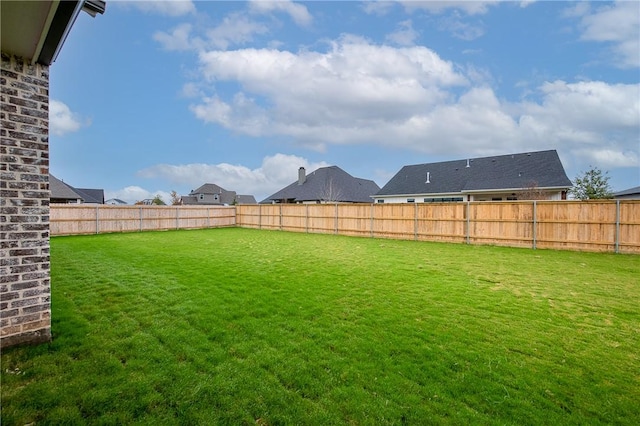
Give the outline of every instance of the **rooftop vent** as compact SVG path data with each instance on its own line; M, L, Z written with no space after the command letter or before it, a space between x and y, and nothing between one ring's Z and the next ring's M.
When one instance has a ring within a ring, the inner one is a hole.
M471 160L467 159L466 166L466 168L469 168L470 166L470 161Z
M425 182L426 184L430 184L430 172L427 172L426 175L426 182Z
M304 167L300 167L298 173L298 185L302 185L306 180L306 171Z

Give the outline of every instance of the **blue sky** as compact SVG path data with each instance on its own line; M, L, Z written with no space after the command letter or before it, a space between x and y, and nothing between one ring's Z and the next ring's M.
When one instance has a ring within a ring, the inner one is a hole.
M94 18L81 13L50 72L50 170L55 176L77 187L104 188L106 197L133 202L159 194L168 202L172 189L183 195L207 182L260 200L296 180L300 165L310 170L334 164L356 177L370 179L382 186L404 165L556 148L570 179L594 166L608 172L612 188L617 191L640 185L640 2L462 1L436 2L396 1L387 2L195 1L128 2L108 0L105 14Z

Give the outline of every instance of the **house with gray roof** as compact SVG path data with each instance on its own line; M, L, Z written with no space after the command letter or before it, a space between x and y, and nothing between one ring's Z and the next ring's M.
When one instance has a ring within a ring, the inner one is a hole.
M636 186L636 187L631 188L621 191L614 193L613 196L616 199L640 199L640 186Z
M183 196L181 198L181 203L184 205L223 205L246 204L257 204L257 203L253 195L239 195L234 191L228 191L218 185L210 183L206 183L196 189L191 191L189 195Z
M294 182L263 200L260 204L291 203L299 204L336 202L349 203L371 203L373 194L379 191L379 187L374 181L354 177L337 166L331 166L318 169L307 175L304 167L300 167L298 171L298 180Z
M446 202L465 201L491 201L529 199L564 200L572 185L555 150L541 151L484 157L404 166L374 197L376 203Z
M50 173L49 177L50 199L50 203L81 204L81 203L96 204L104 204L104 189L80 188L76 188L58 179Z
M117 198L110 198L112 199L105 200L105 204L110 205L114 205L118 206L121 205L125 205L129 204L125 201Z

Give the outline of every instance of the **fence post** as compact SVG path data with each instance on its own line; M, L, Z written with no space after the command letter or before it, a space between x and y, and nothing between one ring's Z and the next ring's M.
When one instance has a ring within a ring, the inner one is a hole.
M95 209L96 227L96 234L99 234L99 208L97 204Z
M615 239L615 253L619 253L619 249L620 227L620 199L616 199L616 218Z
M139 208L139 231L142 232L143 228L143 219L142 208L142 204Z
M537 201L533 199L533 209L532 216L533 214L532 232L532 236L533 240L532 243L532 247L535 251L537 247Z
M177 230L181 229L179 227L179 210L177 206L176 207L176 230Z
M335 209L334 224L334 234L338 235L338 204L336 201L335 205Z
M210 222L210 208L207 208L207 228L210 228L211 227Z
M261 229L262 229L262 214L261 209L262 211L262 205L258 204L259 210L258 214L259 218L258 228Z
M414 240L417 240L418 238L418 203L415 203L414 206Z
M283 208L282 204L280 204L279 213L279 228L282 232L283 228Z
M467 201L466 210L466 232L465 230L466 236L466 243L470 245L470 201Z
M309 233L309 206L307 203L305 206L305 229L306 233Z
M372 239L374 236L374 214L375 204L373 203L371 204L370 215L370 235Z

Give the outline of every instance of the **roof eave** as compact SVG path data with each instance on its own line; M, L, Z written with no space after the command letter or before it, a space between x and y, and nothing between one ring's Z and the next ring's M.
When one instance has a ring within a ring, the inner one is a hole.
M32 59L32 63L39 63L49 65L55 61L70 31L79 15L83 10L93 17L98 14L104 14L106 6L106 2L101 0L78 0L74 1L55 1L50 10L45 26L43 30L34 55Z
M395 197L421 197L438 196L442 197L443 196L452 196L461 195L461 192L438 192L434 193L413 193L391 194L375 194L371 196L372 198Z
M464 194L468 194L488 192L507 192L522 191L528 189L521 187L517 187L513 188L492 188L472 190L463 190L459 193ZM562 190L567 190L571 188L571 186L551 186L547 187L537 187L534 189L543 191Z

